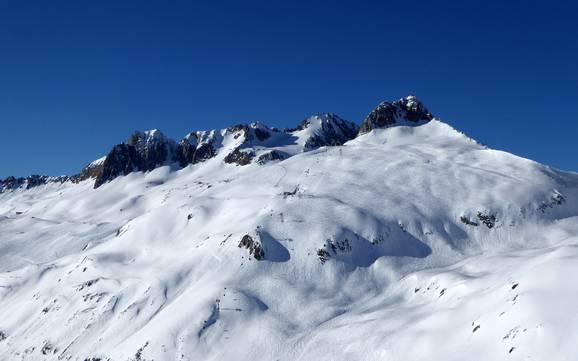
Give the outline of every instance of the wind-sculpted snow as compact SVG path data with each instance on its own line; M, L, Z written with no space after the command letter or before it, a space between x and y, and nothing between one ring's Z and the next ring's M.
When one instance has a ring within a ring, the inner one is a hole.
M430 360L571 359L578 351L575 343L567 341L578 332L574 303L578 287L570 278L578 269L578 177L510 154L485 148L437 119L418 125L376 129L338 146L324 146L304 152L306 127L288 132L268 130L257 125L188 137L190 145L210 144L221 152L180 169L168 164L114 178L93 189L93 180L45 184L29 189L18 188L0 194L0 360ZM260 163L254 160L243 166L223 160L235 150L255 152L255 159L273 150L290 156Z

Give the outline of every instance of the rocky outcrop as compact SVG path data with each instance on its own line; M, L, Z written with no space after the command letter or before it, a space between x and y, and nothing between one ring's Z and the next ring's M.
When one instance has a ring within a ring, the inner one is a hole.
M339 241L328 239L322 248L318 249L317 252L318 259L320 260L321 264L323 264L331 258L336 255L340 253L348 253L352 251L352 247L348 239L346 239Z
M227 163L235 163L235 164L243 166L251 163L251 160L255 157L255 153L253 151L247 150L241 151L238 146L230 153L224 158L224 162Z
M137 132L133 133L126 143L116 145L108 154L102 164L102 169L96 178L94 188L98 188L103 184L119 176L128 174L135 171L149 171L167 163L171 159L170 155L175 151L174 141L167 139L158 129L145 132Z
M463 215L460 218L460 220L464 225L476 227L481 223L490 229L495 227L497 219L496 216L490 213L478 211L476 216L480 223L472 219L467 216Z
M210 140L202 142L199 142L196 134L190 134L176 146L174 161L175 160L182 168L190 164L195 164L210 159L216 155L216 151L213 146L213 142Z
M234 137L237 138L243 136L246 143L257 141L262 142L270 138L272 132L276 132L276 130L269 128L263 124L258 122L255 122L250 124L238 124L233 126L226 129L227 132L235 134Z
M478 219L488 228L490 229L494 227L496 223L496 217L495 215L483 212L478 212L477 215Z
M169 158L169 154L173 153L175 146L174 141L167 138L157 129L145 132L136 132L131 135L126 144L134 147L140 159L140 170L145 171L149 171L157 167L165 164Z
M175 153L175 161L179 163L179 166L184 167L194 162L196 150L196 147L189 143L188 139L183 139L178 143Z
M257 162L259 165L263 165L269 162L277 160L283 160L288 158L290 156L287 153L275 150L273 150L262 154L258 157Z
M83 181L87 179L95 179L99 177L102 173L103 169L103 164L106 157L101 158L92 162L84 168L82 170L79 174L75 175L73 181L78 182Z
M543 213L547 210L556 206L563 205L566 201L565 197L560 193L557 191L553 191L553 192L549 199L538 206L538 210Z
M103 168L101 173L95 180L94 188L98 188L103 184L110 181L119 176L128 174L134 171L142 170L141 169L142 162L134 146L122 143L113 147L103 163Z
M426 123L433 119L433 116L415 96L409 96L393 102L383 102L376 107L364 120L359 130L359 135L364 134L376 128L385 128L397 125L418 125Z
M249 251L249 255L257 260L261 260L265 258L265 253L262 246L260 242L254 239L249 234L243 236L238 246L240 248L245 248Z
M477 227L479 224L476 222L470 219L466 216L461 216L460 219L460 221L466 225L471 226Z
M57 183L61 184L72 179L72 177L66 176L57 176L31 175L31 176L15 178L17 177L10 176L0 181L0 193L21 188L26 189L30 189L39 186L51 183Z
M305 150L310 150L325 146L337 146L342 145L346 142L356 137L359 129L359 127L354 123L347 121L332 113L325 113L313 116L303 121L297 129L304 130L312 127L312 134L306 141L304 146Z

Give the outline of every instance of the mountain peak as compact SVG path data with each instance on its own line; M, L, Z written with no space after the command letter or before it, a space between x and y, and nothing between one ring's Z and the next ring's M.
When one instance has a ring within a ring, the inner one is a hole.
M128 145L139 147L143 147L147 145L147 144L162 143L169 141L169 140L160 130L156 129L150 129L152 130L140 131L136 131L131 135L127 141Z
M399 125L408 125L412 126L424 124L435 118L415 95L410 95L393 102L381 102L376 108L372 110L364 120L359 130L359 134L365 134L376 128L386 128Z
M359 128L357 124L345 120L333 113L320 113L309 117L300 123L297 129L301 131L308 131L310 134L305 144L305 149L313 149L322 146L331 146L340 145L356 137Z

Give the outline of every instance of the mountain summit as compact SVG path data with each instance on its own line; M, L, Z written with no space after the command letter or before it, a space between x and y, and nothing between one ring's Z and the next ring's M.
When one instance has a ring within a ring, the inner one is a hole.
M422 125L435 118L415 96L411 95L393 102L382 102L366 117L361 125L359 133L363 134L377 128L384 128L399 125Z

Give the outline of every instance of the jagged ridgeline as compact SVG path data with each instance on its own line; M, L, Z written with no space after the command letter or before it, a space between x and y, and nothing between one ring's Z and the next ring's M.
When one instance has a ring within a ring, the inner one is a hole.
M323 113L306 118L294 128L282 130L259 123L241 124L220 130L198 131L190 133L178 142L168 138L159 130L137 131L125 142L114 146L106 156L92 162L76 175L55 177L40 175L16 178L10 177L0 181L0 191L21 188L31 188L48 183L79 182L94 178L94 189L118 177L134 172L147 172L161 166L169 165L177 169L218 157L225 163L241 166L252 164L262 165L269 162L284 160L294 155L327 146L339 146L375 128L381 128L399 125L421 125L433 119L432 115L415 96L409 96L393 102L383 102L371 111L359 127L356 123L345 120L333 113Z

